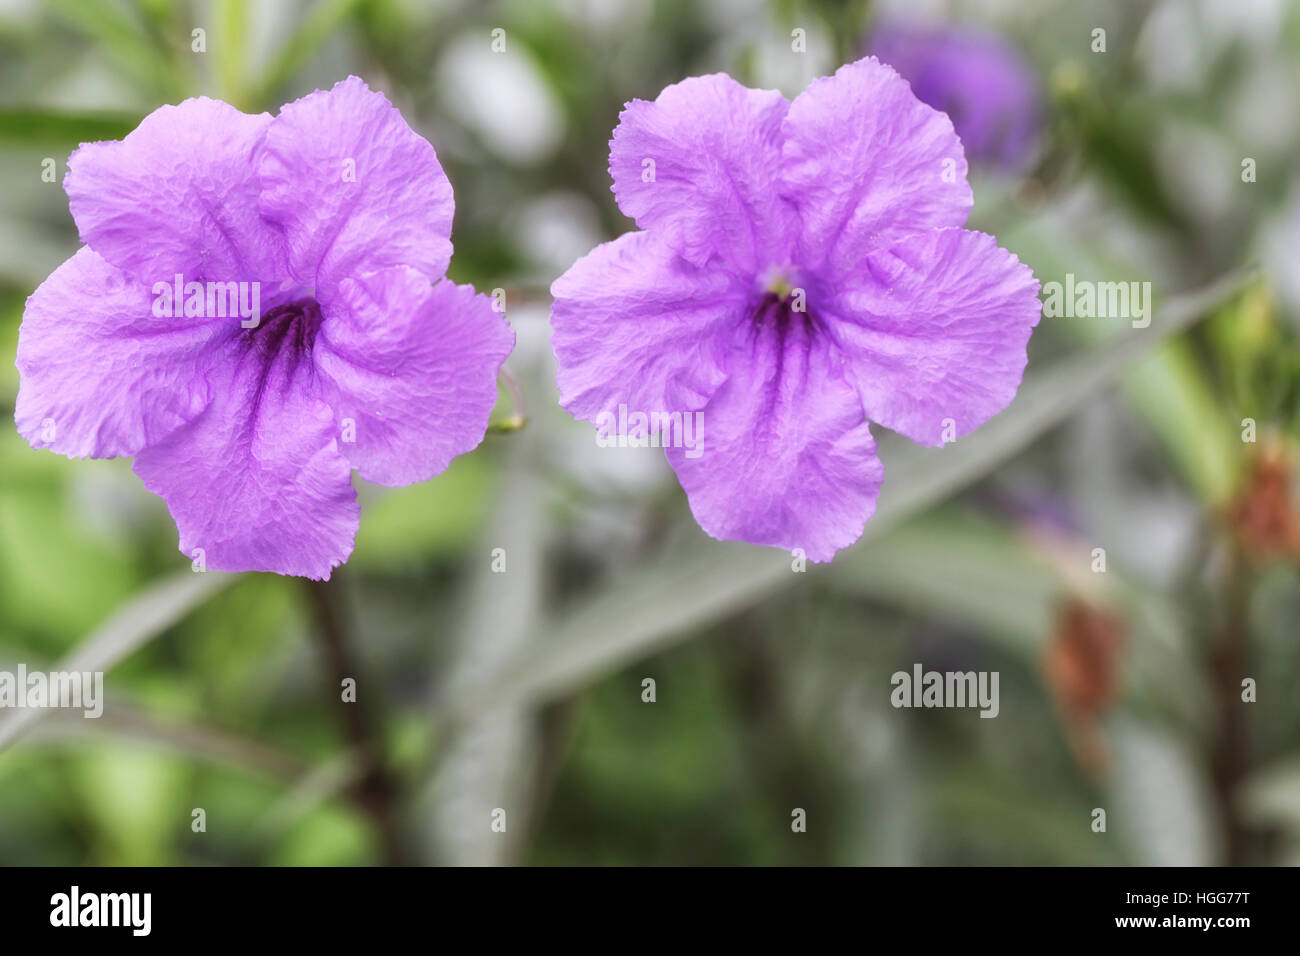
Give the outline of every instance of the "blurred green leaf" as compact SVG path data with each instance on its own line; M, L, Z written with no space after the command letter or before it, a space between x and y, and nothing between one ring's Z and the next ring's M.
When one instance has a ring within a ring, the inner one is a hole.
M878 543L855 554L851 562L834 562L828 569L831 584L839 590L902 607L928 618L942 617L973 628L1022 657L1032 657L1040 650L1042 638L1050 632L1056 603L1065 590L1065 581L1042 556L1030 550L1027 543L1001 524L947 507L932 515L923 516L879 538Z
M81 744L91 740L134 744L166 752L186 760L201 761L229 768L242 773L253 773L281 782L295 782L309 771L307 766L297 758L275 748L211 727L154 718L138 710L115 703L106 707L100 718L86 719L80 710L54 709L49 719L32 729L28 741L47 745L63 741Z
M373 499L363 501L363 513L355 551L349 565L367 569L399 567L457 550L473 540L487 510L495 478L492 468L480 455L464 455L455 459L445 472L429 481L390 491L382 491Z
M1242 445L1236 438L1237 429L1212 391L1202 368L1187 343L1177 342L1140 364L1125 382L1124 390L1160 439L1167 453L1202 500L1212 504L1222 502L1232 491Z
M310 11L290 40L276 53L258 81L250 98L252 108L274 110L280 105L277 98L303 65L322 44L326 42L361 5L361 0L320 0Z
M82 805L90 816L93 863L144 866L158 866L166 861L169 836L189 830L190 810L182 803L184 766L168 759L166 755L118 742L105 741L98 749L84 752L73 765L73 785L83 793Z
M10 627L50 636L78 633L93 625L96 619L129 594L136 582L135 570L125 560L122 549L88 534L70 513L63 495L35 495L7 489L0 493L0 570L0 595L10 610L4 623Z
M28 145L47 143L71 148L86 142L121 139L139 124L141 116L131 113L97 111L86 113L76 113L50 110L6 107L0 109L0 143Z
M365 822L355 813L327 806L301 820L289 833L274 853L273 866L334 866L343 865L368 858L371 841Z
M97 47L105 52L116 67L138 84L148 95L170 101L179 98L182 84L173 54L174 48L147 33L147 24L135 20L127 11L131 8L98 0L48 0L47 6L70 26L94 41ZM185 43L188 47L189 37L175 37L174 44Z
M456 865L503 865L516 861L529 828L536 798L535 775L542 752L530 714L526 710L509 708L480 715L476 722L439 737L437 768L422 816L429 824L424 846L428 858ZM478 542L481 557L471 581L466 623L459 630L453 674L472 675L491 670L527 647L542 600L544 560L542 551L546 525L543 498L530 465L542 437L535 432L521 437L510 446L505 475L491 520ZM468 825L464 817L466 806L510 806L508 837ZM498 547L508 563L503 576L488 559Z
M1146 724L1128 718L1111 721L1108 731L1114 762L1104 803L1110 816L1108 827L1119 834L1127 859L1137 866L1210 866L1219 858L1222 849L1215 844L1215 800L1207 773L1196 761L1188 744L1157 723Z
M1245 814L1258 825L1279 825L1285 827L1292 835L1300 836L1300 757L1288 756L1254 771L1242 785L1242 802Z
M239 576L214 572L196 573L185 571L152 586L130 600L53 669L63 671L108 671L121 660L174 624L213 594L239 580ZM47 709L22 709L0 714L0 752L33 724L51 712Z
M248 34L248 0L217 0L217 19L219 30L216 47L217 71L223 99L241 108L245 107L245 53L247 49L246 38Z

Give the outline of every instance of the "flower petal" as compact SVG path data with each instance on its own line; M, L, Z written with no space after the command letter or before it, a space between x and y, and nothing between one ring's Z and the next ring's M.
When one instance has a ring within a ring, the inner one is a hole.
M435 285L414 269L400 267L341 282L336 302L337 314L327 314L313 351L316 367L325 379L324 395L344 429L341 450L367 481L393 486L427 480L445 469L453 457L475 448L483 439L497 395L497 373L514 345L514 335L502 316L493 311L491 299L443 279Z
M783 194L796 206L800 222L797 259L804 268L852 269L867 251L914 232L964 224L973 202L963 148L948 117L921 103L898 73L870 57L842 67L832 76L816 80L792 103L784 125Z
M283 227L290 246L290 263L295 279L317 289L322 306L342 279L404 264L435 280L445 275L452 251L450 239L454 207L452 189L429 142L414 132L383 94L371 91L361 79L351 76L326 92L318 91L284 107L268 131L258 172L262 187L260 206L263 216Z
M747 293L741 280L718 269L696 269L677 256L668 244L649 232L633 232L597 247L552 284L552 346L558 360L557 378L561 405L574 416L594 422L602 412L615 412L621 403L636 411L683 411L700 408L726 376L721 364L727 352L727 332L745 319Z
M283 235L258 214L259 184L255 174L254 154L272 120L268 114L247 115L221 101L199 98L154 110L124 140L83 144L70 158L65 188L82 239L104 258L151 287L155 281L171 281L178 272L188 281L279 281L287 276Z
M698 451L679 446L667 450L699 525L713 537L802 550L812 561L829 561L835 552L857 541L874 509L884 473L857 394L831 345L797 313L779 321L757 320L739 339L728 360L730 376L703 410Z
M810 303L820 302L829 330L853 372L868 418L925 445L943 445L947 419L955 436L965 435L1007 406L1018 390L1026 363L1026 344L1040 317L1039 285L1031 270L984 233L946 228L908 237L890 247L872 251L857 271L837 278L837 285L825 298L810 293Z
M218 339L238 331L238 320L206 321L182 318L156 318L152 313L153 298L148 288L103 259L88 247L82 247L29 297L19 335L16 364L21 376L14 418L19 432L35 447L45 447L72 457L129 457L197 416L208 403L208 387L196 371L201 357Z
M133 467L149 489L164 498L180 533L180 551L193 558L199 548L208 568L227 571L265 571L324 579L350 555L359 521L359 505L350 481L351 467L340 452L334 416L313 385L312 363L289 349L271 357L264 354L255 335L230 342L210 363L207 374L214 401L195 421L138 454Z
M690 78L664 89L653 102L634 100L625 107L611 141L610 170L619 207L642 228L658 231L682 257L698 267L715 255L743 270L754 271L772 254L779 264L792 218L790 208L776 196L781 167L781 125L790 103L779 92L747 89L724 74Z

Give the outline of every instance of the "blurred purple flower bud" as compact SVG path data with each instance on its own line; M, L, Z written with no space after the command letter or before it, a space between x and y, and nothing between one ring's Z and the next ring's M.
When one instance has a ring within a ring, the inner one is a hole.
M924 103L949 115L970 159L1012 171L1022 168L1032 155L1041 121L1041 108L1036 75L1017 49L996 35L956 28L927 28L897 23L884 23L873 31L866 46L869 52L890 65L909 81L916 96Z

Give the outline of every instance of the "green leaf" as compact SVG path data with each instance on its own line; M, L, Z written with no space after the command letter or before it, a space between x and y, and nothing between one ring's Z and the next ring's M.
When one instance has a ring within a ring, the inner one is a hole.
M1188 343L1178 342L1144 362L1124 384L1124 393L1139 410L1185 478L1204 502L1217 503L1224 501L1233 489L1242 446L1236 438L1236 424L1213 393L1202 367Z
M0 109L0 142L25 145L48 144L63 146L69 149L85 142L121 139L139 124L141 117L135 113L112 112L67 112L51 110L7 107Z
M108 671L121 660L173 625L209 597L238 580L240 576L213 572L197 573L186 571L164 580L131 599L54 668L59 671ZM0 713L0 752L26 730L51 712L43 708L29 708Z
M71 783L81 796L80 804L89 817L93 862L156 867L166 862L169 835L180 829L188 815L182 806L185 768L163 754L105 740L95 750L87 750L71 766ZM169 827L161 821L176 820L180 826Z
M97 0L49 0L49 7L70 26L93 41L98 49L103 50L118 69L133 80L148 94L169 101L179 98L182 84L172 50L159 43L159 38L150 36L144 25L133 18L126 7ZM190 38L186 35L183 39L187 45Z
M335 866L346 865L368 858L370 838L365 820L358 814L342 807L323 806L299 822L274 851L271 864L277 866Z
M1288 756L1253 771L1242 784L1241 797L1244 816L1257 826L1281 826L1294 835L1300 832L1300 758Z
M67 641L93 626L100 617L119 604L138 586L135 572L117 542L102 540L88 533L67 506L64 495L6 488L0 495L0 598L6 608L6 625L43 638L49 654L58 653L68 646ZM5 475L11 483L26 479L28 473L16 470ZM51 454L39 455L28 450L26 457L59 463ZM11 439L0 439L0 448L23 441L14 432ZM54 473L48 486L62 493L59 482L63 476ZM71 582L76 583L76 600L69 600ZM0 455L6 465L9 455Z
M379 492L373 499L363 501L363 516L351 564L364 569L394 569L456 551L471 542L486 513L494 480L492 469L480 455L465 455L454 460L447 471L431 480L396 490Z
M516 861L532 819L537 795L534 780L540 750L530 718L523 710L508 709L480 715L480 720L439 738L436 774L419 815L429 824L422 844L429 859L454 865L501 865ZM541 601L544 569L545 510L530 468L542 437L533 432L511 447L492 519L476 550L481 557L470 584L467 618L460 631L452 665L454 675L471 675L489 670L527 647ZM472 833L465 828L461 810L466 804L492 806L494 800L511 809L507 839L485 828ZM506 574L497 573L489 558L497 548L509 563Z
M251 99L254 108L273 109L280 105L275 99L308 59L360 5L360 0L323 0L313 7L295 34L277 53L263 74Z
M854 555L852 561L833 563L828 569L833 588L900 607L926 618L943 617L977 629L989 639L1022 657L1032 657L1051 628L1056 604L1065 589L1063 577L1022 539L1000 524L950 507L910 522L878 540L877 544Z
M245 105L245 80L244 55L247 48L248 24L248 9L247 0L219 0L217 7L217 18L219 29L216 46L217 72L223 99L241 108Z
M308 766L296 757L275 747L212 727L172 720L164 723L135 708L116 704L106 707L100 718L87 721L79 709L57 709L50 711L50 718L32 729L23 747L36 743L47 745L64 742L79 743L87 741L140 744L186 760L205 763L296 785L311 772Z

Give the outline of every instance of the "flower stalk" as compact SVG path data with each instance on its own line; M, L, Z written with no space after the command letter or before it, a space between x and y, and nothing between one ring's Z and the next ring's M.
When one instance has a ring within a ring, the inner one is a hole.
M365 704L369 696L359 691L350 700L341 692L349 678L358 689L362 683L356 662L351 653L336 590L328 582L305 581L317 624L315 629L332 693L339 696L332 704L339 712L342 730L358 765L359 773L350 791L350 796L360 811L370 819L378 838L380 853L385 865L400 866L407 862L399 824L400 795L395 781L387 770L375 715Z

